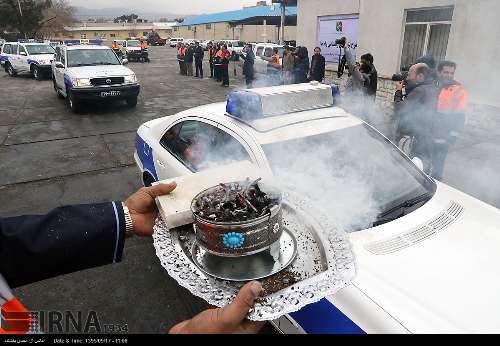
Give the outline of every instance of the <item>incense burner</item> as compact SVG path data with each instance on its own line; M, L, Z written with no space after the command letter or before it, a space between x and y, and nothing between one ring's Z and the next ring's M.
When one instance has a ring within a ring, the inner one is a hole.
M282 209L281 204L281 192L275 188L260 184L258 180L253 182L247 181L222 184L208 189L195 196L190 207L194 218L194 229L198 245L211 254L223 257L240 257L254 255L270 249L272 245L278 242L283 233Z

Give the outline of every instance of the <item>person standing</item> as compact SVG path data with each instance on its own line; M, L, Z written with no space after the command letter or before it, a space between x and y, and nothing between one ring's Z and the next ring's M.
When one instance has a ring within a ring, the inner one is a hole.
M222 48L221 64L222 74L222 86L227 87L229 87L229 70L228 72L229 67L229 63L231 58L231 54L228 49L226 45L223 45Z
M193 76L193 68L194 52L194 48L193 44L190 44L186 49L184 60L185 60L186 68L186 75L189 76Z
M213 78L214 76L214 67L213 60L215 55L214 50L213 44L209 42L208 47L208 58L210 69L210 78Z
M215 78L218 83L222 82L222 60L223 52L221 47L218 43L215 50L216 51L214 61L214 70Z
M244 47L244 51L247 55L241 54L240 53L240 57L244 60L243 69L243 74L245 77L246 85L249 90L253 87L254 73L255 54L253 52L252 45L248 44Z
M465 89L462 83L458 82L454 79L456 68L456 63L449 61L442 61L438 66L437 71L439 96L438 101L437 112L433 128L433 136L434 144L431 176L437 180L442 181L443 177L445 161L449 151L450 146L454 144L464 129L465 123L468 100L468 93Z
M267 70L268 84L272 86L276 86L282 84L282 70L281 59L277 48L273 48L271 57L267 65Z
M295 57L292 53L289 46L285 46L284 48L283 67L283 80L284 84L293 84L293 73L295 61Z
M178 56L177 54L179 64L180 72L181 75L186 75L185 56L185 48L183 43L178 43Z
M306 47L298 47L294 67L294 83L308 83L309 62L308 51Z
M310 79L316 81L321 82L324 80L325 74L325 68L326 62L325 58L321 53L321 48L317 46L314 50L314 54L311 60Z
M202 47L200 46L199 42L196 42L194 50L195 68L196 70L195 77L199 77L199 78L203 79L203 65L204 51Z

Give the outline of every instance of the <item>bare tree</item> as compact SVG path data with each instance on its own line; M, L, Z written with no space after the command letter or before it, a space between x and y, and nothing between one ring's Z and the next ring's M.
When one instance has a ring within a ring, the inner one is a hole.
M43 21L41 22L41 26L38 32L38 36L42 36L45 38L49 38L55 35L60 32L64 32L64 27L70 25L76 21L74 15L74 8L69 5L68 0L53 0L51 6L43 11Z

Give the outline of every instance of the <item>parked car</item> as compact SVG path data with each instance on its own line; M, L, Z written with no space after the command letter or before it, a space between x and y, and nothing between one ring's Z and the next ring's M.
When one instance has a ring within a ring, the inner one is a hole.
M51 63L54 57L55 50L51 45L42 41L43 42L6 42L2 47L0 55L0 60L5 70L10 76L14 77L22 73L30 73L35 79L40 80L45 76L50 76L51 67Z
M124 65L128 60L120 60L115 52L110 47L94 45L77 45L69 46L63 45L56 47L55 57L52 63L52 69L53 87L58 96L66 99L71 110L76 113L80 110L81 103L85 100L113 100L118 99L126 101L129 107L136 107L140 87L135 73Z
M330 169L349 170L353 176L363 178L362 184L372 185L376 211L368 221L369 227L346 229L356 261L356 275L350 285L333 295L273 322L278 329L287 333L500 333L500 268L500 210L427 176L420 167L373 127L332 104L332 89L325 85L299 84L291 86L255 89L229 95L228 103L218 103L187 110L174 115L149 121L141 126L137 133L135 159L145 184L189 174L235 161L247 160L272 173L290 165L294 157L285 153L304 153ZM343 192L325 191L332 199L348 198L360 192L354 178L353 183L341 188ZM305 182L316 177L313 164L312 173L306 166L300 176ZM369 166L369 173L362 170Z
M179 42L183 42L185 40L182 38L172 38L169 40L169 44L171 48L172 48L176 47Z

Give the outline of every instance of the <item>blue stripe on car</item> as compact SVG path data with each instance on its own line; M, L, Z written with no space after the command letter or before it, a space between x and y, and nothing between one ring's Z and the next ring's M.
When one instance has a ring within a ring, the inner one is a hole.
M28 59L27 61L30 66L32 64L39 65L39 62L31 59Z
M151 173L156 181L159 181L158 176L155 168L153 156L153 151L151 147L138 135L136 137L136 150L140 160L143 166L143 170Z
M309 305L297 312L290 314L290 315L304 330L307 334L366 334L363 330L337 308L327 299L323 299L317 303Z
M65 85L69 87L69 89L71 89L73 85L72 82L71 78L65 74L64 77L64 79Z

